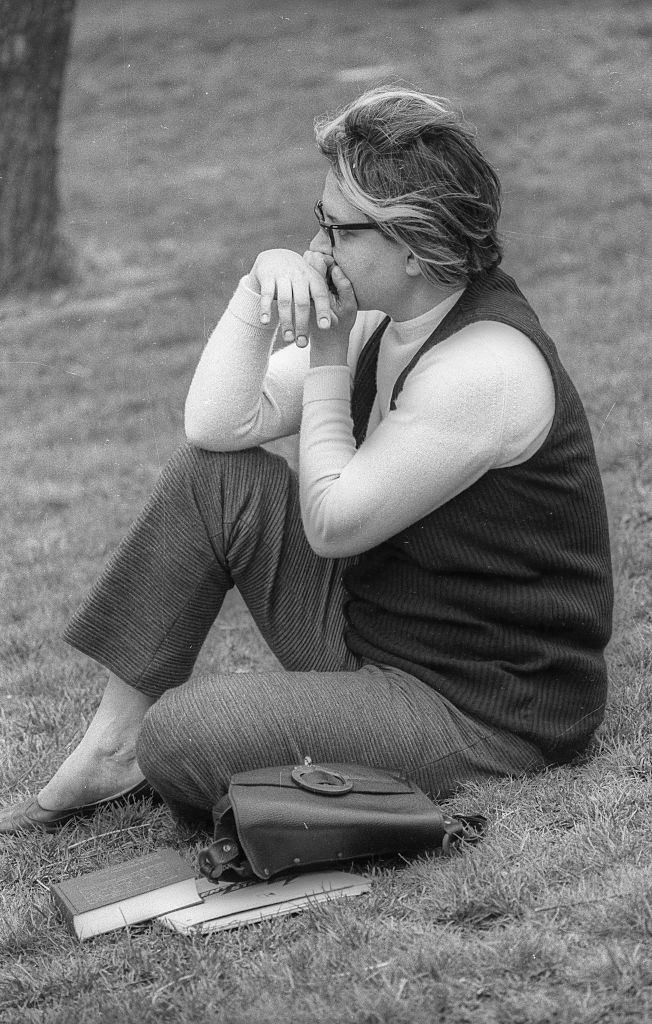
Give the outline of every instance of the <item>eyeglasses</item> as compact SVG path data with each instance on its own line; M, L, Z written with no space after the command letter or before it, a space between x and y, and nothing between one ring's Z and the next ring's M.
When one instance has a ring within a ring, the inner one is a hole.
M348 230L378 230L378 225L370 222L354 223L331 224L324 221L324 213L322 201L318 201L314 207L314 212L320 227L328 235L331 247L335 247L335 231Z

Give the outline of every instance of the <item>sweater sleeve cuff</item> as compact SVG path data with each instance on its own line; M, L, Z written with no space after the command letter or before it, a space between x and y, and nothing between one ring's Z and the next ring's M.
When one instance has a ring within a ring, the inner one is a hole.
M350 402L351 379L349 367L344 365L315 367L311 368L306 375L304 383L303 402L304 406L311 402L336 399Z
M228 305L229 312L238 319L251 326L261 328L260 317L260 294L250 287L247 275L240 280L239 284Z

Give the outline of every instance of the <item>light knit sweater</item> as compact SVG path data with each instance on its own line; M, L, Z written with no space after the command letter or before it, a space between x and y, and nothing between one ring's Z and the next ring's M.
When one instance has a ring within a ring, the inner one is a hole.
M391 322L382 338L377 369L377 394L364 443L356 451L350 412L351 386L359 352L385 315L376 311L359 312L351 333L347 366L310 367L309 350L290 345L273 353L275 325L260 325L260 297L244 277L204 348L186 400L186 433L190 442L207 450L228 451L244 449L300 432L299 478L303 524L309 542L318 555L341 558L371 549L436 509L477 481L486 472L523 463L539 449L550 430L555 408L554 387L546 361L532 341L512 327L491 320L472 324L427 352L409 374L393 411L388 410L392 389L399 374L462 294L460 290L420 317L404 322Z

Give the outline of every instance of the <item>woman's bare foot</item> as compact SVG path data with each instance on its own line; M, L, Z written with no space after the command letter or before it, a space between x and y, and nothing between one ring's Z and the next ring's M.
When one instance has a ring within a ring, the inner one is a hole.
M119 794L142 782L144 777L138 765L135 754L136 742L143 717L154 700L129 686L111 674L99 706L82 740L38 794L38 805L49 810L62 810L83 806Z

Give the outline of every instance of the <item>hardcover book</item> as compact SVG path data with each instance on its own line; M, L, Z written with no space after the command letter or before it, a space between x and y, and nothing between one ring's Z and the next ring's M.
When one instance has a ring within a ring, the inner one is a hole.
M205 879L197 879L196 883L201 902L161 916L160 920L171 929L187 934L207 934L216 930L227 929L269 918L297 912L310 906L334 899L351 897L367 893L370 888L370 883L360 876L342 871L321 871L295 875L285 875L269 881L250 880L231 883L213 883Z
M172 848L163 848L155 852L51 885L51 893L63 916L69 930L81 940L154 918L164 913L201 902L195 882L194 869Z

